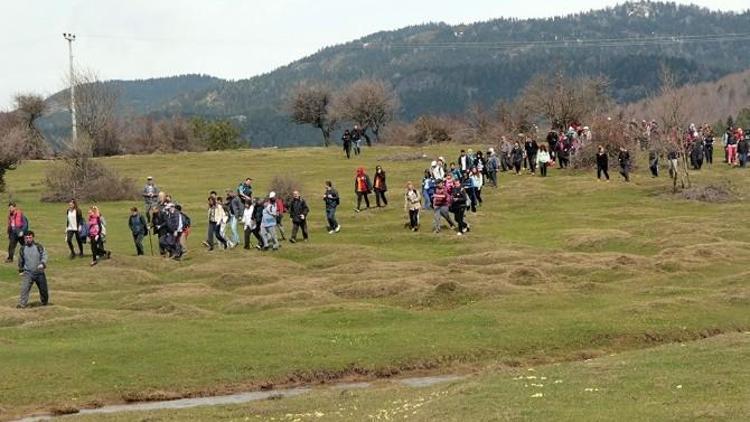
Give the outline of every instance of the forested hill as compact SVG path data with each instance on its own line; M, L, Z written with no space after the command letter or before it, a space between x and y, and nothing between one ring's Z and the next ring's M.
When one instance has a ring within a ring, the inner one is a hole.
M604 74L612 80L614 97L621 102L637 101L650 94L659 85L658 70L664 63L674 70L681 83L709 81L750 67L750 12L738 13L715 12L695 6L645 2L624 4L616 7L548 19L496 19L467 25L453 26L442 23L428 24L373 34L341 45L330 47L269 73L244 80L211 84L205 89L182 93L166 98L156 93L156 84L150 100L159 106L150 110L178 114L236 117L242 122L244 134L257 146L319 143L319 135L315 130L290 123L282 108L283 99L292 87L303 81L325 81L337 88L362 77L374 77L388 80L396 89L403 105L400 117L407 119L426 113L454 113L464 111L471 103L494 104L497 100L513 98L535 73L560 70L573 74ZM143 89L137 84L123 89Z

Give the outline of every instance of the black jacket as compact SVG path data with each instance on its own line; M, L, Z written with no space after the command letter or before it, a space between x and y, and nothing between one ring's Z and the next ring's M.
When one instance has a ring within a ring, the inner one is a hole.
M327 191L324 197L325 205L327 209L335 208L339 205L340 201L339 194L335 189L331 188L331 189Z
M624 168L630 166L630 156L629 151L620 151L619 156L618 154L618 159L620 166Z
M301 198L293 198L289 205L289 213L294 223L299 223L306 220L307 216L309 212L309 208L304 199L300 197ZM304 218L301 217L304 216Z
M597 153L596 155L596 159L597 165L599 168L608 169L608 154L605 152L601 153Z
M375 191L387 192L386 175L384 171L383 171L380 173L375 172L374 179L373 187ZM380 187L378 187L378 181L380 178Z

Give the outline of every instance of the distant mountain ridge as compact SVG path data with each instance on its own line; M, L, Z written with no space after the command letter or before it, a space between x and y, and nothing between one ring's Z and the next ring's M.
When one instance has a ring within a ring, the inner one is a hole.
M137 113L195 115L235 119L254 146L318 144L320 140L317 130L291 123L283 109L283 99L295 85L304 81L324 81L335 87L342 87L361 77L375 77L391 82L402 101L401 118L410 119L425 113L460 113L474 102L490 106L498 100L513 98L535 73L559 70L572 74L602 74L611 78L614 97L622 103L640 100L654 92L659 84L658 71L662 65L670 66L683 84L716 80L728 74L750 68L750 13L717 12L695 6L681 6L673 3L639 2L556 18L523 20L504 18L457 26L440 23L412 26L393 31L380 32L343 44L325 48L314 54L265 74L239 81L226 81L197 75L143 81L111 81L124 93L122 109Z

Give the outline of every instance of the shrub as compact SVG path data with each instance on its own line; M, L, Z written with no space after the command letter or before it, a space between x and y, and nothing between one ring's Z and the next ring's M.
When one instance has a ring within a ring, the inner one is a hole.
M270 184L270 190L276 192L276 197L283 200L285 204L290 202L292 194L295 190L300 190L300 185L298 181L289 176L283 175L276 175L272 180Z
M43 183L46 188L41 200L47 202L66 202L73 198L83 201L103 201L132 200L138 198L138 192L134 180L126 177L122 177L114 170L91 158L90 142L83 140L78 145L67 152L64 158L57 160L46 173Z

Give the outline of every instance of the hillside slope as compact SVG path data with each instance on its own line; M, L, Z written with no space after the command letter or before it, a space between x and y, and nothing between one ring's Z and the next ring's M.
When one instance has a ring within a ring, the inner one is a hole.
M293 125L283 111L283 99L294 86L303 81L324 81L339 88L361 77L381 78L391 83L400 95L403 107L399 116L407 120L426 113L458 113L473 103L494 104L497 100L513 98L535 73L562 70L572 74L602 74L611 78L614 97L622 103L645 99L658 85L657 73L662 65L667 65L677 74L681 83L710 81L750 67L747 45L750 11L739 14L710 11L699 7L647 2L625 4L612 8L547 19L498 19L458 26L436 23L377 33L341 45L330 47L269 73L244 80L218 83L204 90L156 100L154 108L163 113L192 114L222 117L242 116L243 133L257 145L319 144L318 131Z

